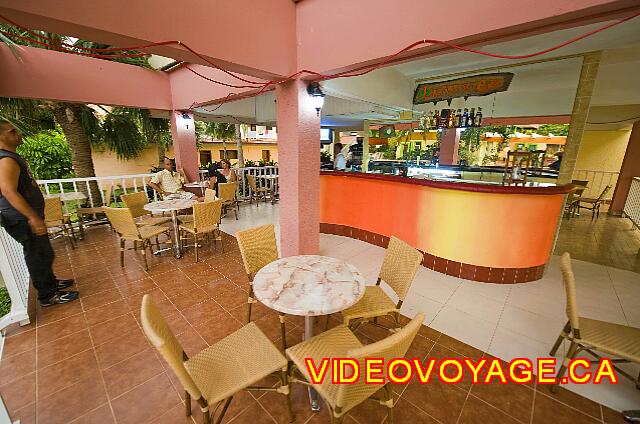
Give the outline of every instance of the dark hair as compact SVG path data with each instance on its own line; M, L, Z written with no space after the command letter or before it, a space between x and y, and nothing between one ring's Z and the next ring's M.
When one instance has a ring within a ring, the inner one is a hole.
M231 162L227 159L221 159L220 162L222 163L226 163L230 169L231 167Z
M334 149L342 149L343 147L342 143L338 143L340 142L334 144Z

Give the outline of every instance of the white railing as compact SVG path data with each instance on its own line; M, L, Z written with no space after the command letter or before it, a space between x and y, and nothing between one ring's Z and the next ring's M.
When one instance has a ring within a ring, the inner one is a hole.
M234 168L238 178L238 200L245 200L249 198L250 194L250 189L245 175L263 176L270 175L278 175L278 166L264 166L262 167L252 167ZM205 180L209 173L205 170L200 170L200 179ZM260 179L257 179L257 184L261 184Z
M633 222L636 227L640 228L640 177L634 177L631 182L631 184L627 198L625 204L623 211L626 216Z
M19 322L23 324L29 323L29 318L27 310L28 306L29 284L29 274L24 259L22 246L11 237L4 229L0 227L0 273L5 286L7 288L11 301L11 306L10 311L7 315L0 317L0 359L2 355L3 341L2 330L12 323Z
M37 182L44 194L48 195L58 193L64 193L84 191L86 193L91 193L91 183L96 181L101 197L103 205L107 198L114 199L116 190L122 190L125 194L130 192L147 191L148 185L148 181L154 174L148 174L137 174L99 177L68 178L62 179L38 180ZM91 207L95 207L93 196L88 196L88 202ZM154 198L158 199L155 191ZM106 195L109 191L109 196Z
M587 189L582 194L583 197L596 198L600 195L606 186L611 186L611 189L605 198L611 200L620 172L582 169L578 169L574 171L572 178L574 180L581 180L588 181Z

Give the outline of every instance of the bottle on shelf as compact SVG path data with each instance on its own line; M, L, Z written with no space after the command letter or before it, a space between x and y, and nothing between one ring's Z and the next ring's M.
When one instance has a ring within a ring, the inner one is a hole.
M460 125L461 117L461 109L457 109L454 119L454 127L458 128L462 125Z
M476 127L480 127L481 125L483 116L481 107L479 107L476 113L475 118L475 125Z
M439 128L440 126L440 120L441 120L439 111L437 110L435 110L435 117L434 124L434 128Z
M433 111L432 110L429 114L428 119L428 128L431 129L435 128L436 127L435 116Z
M467 124L467 126L472 127L476 126L475 125L475 108L471 108L470 113L469 111L469 116Z
M450 113L448 121L447 128L454 128L456 127L455 122L455 111L452 109L450 109Z
M460 127L467 127L468 125L468 109L464 107L464 111L461 118L460 123Z

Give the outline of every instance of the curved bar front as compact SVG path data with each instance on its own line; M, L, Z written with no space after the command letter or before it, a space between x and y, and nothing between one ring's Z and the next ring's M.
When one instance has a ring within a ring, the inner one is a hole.
M326 171L321 173L321 208L320 212L321 232L353 237L384 247L392 234L425 253L424 266L442 273L480 282L505 283L518 283L540 279L552 249L557 225L562 212L565 195L572 189L572 185L544 187L504 186L462 182L445 182L384 175Z

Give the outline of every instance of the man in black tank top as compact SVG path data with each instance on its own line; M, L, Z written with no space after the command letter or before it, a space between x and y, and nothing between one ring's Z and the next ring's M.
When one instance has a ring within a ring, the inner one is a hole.
M47 229L44 219L44 198L25 161L16 153L16 149L22 142L21 134L12 124L4 120L0 120L0 222L5 230L23 246L25 260L32 282L38 293L38 298L42 307L69 302L78 298L78 292L61 290L72 285L74 280L58 280L55 276L52 267L54 259L54 253L49 240Z

